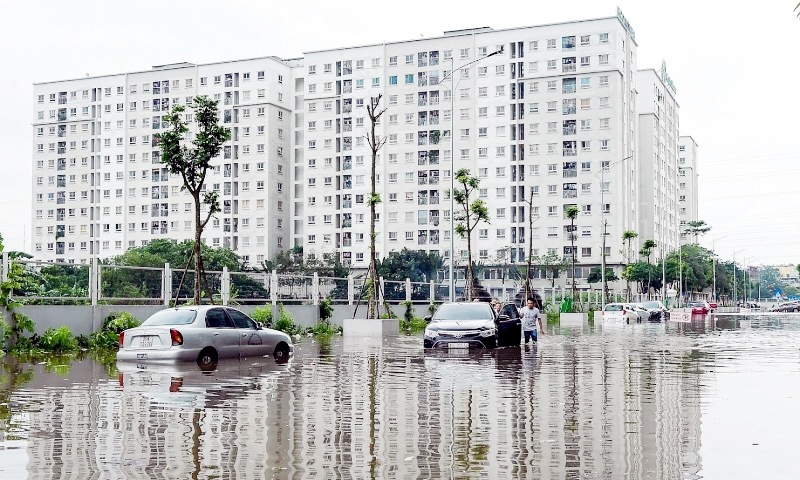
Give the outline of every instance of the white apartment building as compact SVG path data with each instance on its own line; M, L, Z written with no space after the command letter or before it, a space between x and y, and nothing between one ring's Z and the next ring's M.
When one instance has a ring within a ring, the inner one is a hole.
M366 108L372 98L382 94L384 113L377 131L385 141L377 166L382 203L378 205L377 236L379 255L404 248L437 252L449 256L451 210L449 196L451 172L465 168L481 180L477 196L486 202L492 222L478 226L473 239L474 260L486 263L496 261L498 254L507 255L512 263L526 259L528 237L533 235L533 255L571 255L568 206L579 208L575 236L579 278L587 276L591 266L600 265L603 224L607 222L606 262L619 265L622 231L636 228L638 221L638 166L636 161L621 161L637 154L636 45L632 27L621 16L541 26L496 30L485 28L447 32L440 37L311 52L305 53L304 131L305 143L302 178L295 195L294 221L303 226L302 246L306 255L339 252L342 261L360 269L368 266L370 149L365 137L370 126ZM458 238L455 246L459 268L466 263L466 240ZM528 229L528 213L534 214L533 231Z
M156 137L167 128L163 117L175 104L190 106L193 96L204 95L220 101L220 120L231 129L232 137L214 161L206 179L206 186L218 191L222 210L207 226L203 239L208 245L229 247L254 264L290 245L290 156L292 147L292 115L295 101L292 68L298 61L264 58L199 65L185 63L157 66L147 71L34 84L33 126L33 253L37 259L85 262L94 257L107 258L158 238L191 239L194 233L192 196L181 191L182 181L178 175L170 175L160 160ZM186 109L185 120L193 125L192 109Z
M696 239L685 233L689 221L699 221L698 204L698 145L692 136L680 136L678 142L678 203L680 223L680 239L682 244L695 243Z
M677 161L679 130L679 107L674 86L667 73L665 64L663 62L660 74L651 69L637 71L637 87L638 129L638 156L637 161L640 170L639 199L639 218L637 243L641 245L645 240L655 240L656 246L650 257L657 260L677 249L678 234L677 193Z

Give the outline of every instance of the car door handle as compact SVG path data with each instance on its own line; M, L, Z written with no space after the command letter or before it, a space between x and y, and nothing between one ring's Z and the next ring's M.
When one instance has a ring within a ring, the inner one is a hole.
M247 337L247 334L246 333L242 333L241 336L243 337Z
M214 335L212 336L218 336L221 334L217 332L212 334Z

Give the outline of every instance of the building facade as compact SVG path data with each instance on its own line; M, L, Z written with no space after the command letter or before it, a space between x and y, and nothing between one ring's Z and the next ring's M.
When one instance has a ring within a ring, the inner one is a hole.
M655 240L656 246L651 253L652 258L659 259L678 249L678 230L677 190L678 176L677 160L679 131L679 106L676 99L676 94L671 82L665 83L666 69L664 65L660 74L651 69L637 71L638 142L638 155L637 162L640 168L639 205L638 243L642 244L646 240Z
M698 181L699 177L698 166L698 145L692 136L680 136L678 142L678 209L680 221L680 240L682 244L697 243L697 239L686 232L689 222L700 220L698 210Z
M600 265L603 228L607 233L608 264L620 263L621 232L637 226L637 162L623 162L636 153L636 43L632 33L618 17L595 20L506 30L478 29L447 32L442 37L305 53L305 146L302 181L295 196L295 221L304 225L302 244L305 254L338 252L343 262L364 269L368 264L371 151L365 137L371 125L365 107L378 96L385 111L376 130L385 143L379 154L376 171L381 199L377 221L379 254L405 248L437 252L447 259L450 253L450 185L452 172L466 169L481 181L472 198L481 198L489 208L490 223L479 225L473 235L473 259L479 262L521 262L527 258L528 240L532 236L534 257L552 253L569 259L574 235L579 278L588 275L589 265ZM466 264L466 239L455 239L456 262L460 268ZM580 210L573 233L565 212L573 206Z
M375 131L383 143L376 161L376 185L381 198L376 219L378 257L404 248L435 252L450 258L452 173L465 169L481 182L470 198L484 200L491 220L473 231L473 260L486 265L484 279L506 278L500 265L525 263L530 241L532 257L551 255L570 261L574 252L578 287L585 288L590 269L601 264L603 247L608 266L624 264L622 233L631 229L669 249L676 222L673 168L679 115L673 92L651 71L637 72L637 45L631 24L619 13L616 17L500 30L485 28L451 31L439 37L309 52L301 59L264 58L199 65L185 63L155 67L149 71L35 84L34 88L33 155L33 246L37 259L79 262L114 256L158 238L187 239L194 233L191 197L181 190L181 180L161 166L156 135L165 129L163 113L178 104L188 105L196 94L220 100L220 118L233 132L205 182L219 193L222 211L209 223L203 239L210 246L229 247L254 267L287 248L302 247L305 256L333 255L356 270L368 266L371 151L366 137L371 126L366 107L379 98L382 114ZM457 271L466 266L467 240L454 238ZM565 213L573 206L579 212L573 226ZM504 295L519 287L511 282L501 288Z
M183 179L170 173L160 161L158 134L168 128L164 117L175 104L190 107L193 97L203 94L220 102L220 121L231 130L231 140L226 142L206 178L206 187L218 191L221 210L208 225L203 238L208 245L230 248L255 263L290 245L290 159L292 147L292 113L294 109L293 61L267 58L199 65L186 63L158 66L149 71L35 84L33 128L33 252L37 259L84 263L93 257L107 258L159 238L193 239L194 219L192 197L181 189ZM196 126L191 108L183 114L191 130Z

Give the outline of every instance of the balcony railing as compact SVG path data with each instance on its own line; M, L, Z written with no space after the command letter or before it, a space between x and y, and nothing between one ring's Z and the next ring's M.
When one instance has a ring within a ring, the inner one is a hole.
M576 198L577 196L577 191L573 190L568 190L563 192L563 198Z
M563 151L563 156L577 156L577 148L564 148Z
M567 169L563 170L563 178L569 178L576 177L577 175L577 170L573 169Z

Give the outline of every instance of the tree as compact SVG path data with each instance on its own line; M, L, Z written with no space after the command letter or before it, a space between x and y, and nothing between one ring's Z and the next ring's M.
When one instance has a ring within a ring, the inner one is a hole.
M475 281L472 258L471 239L473 230L482 222L490 223L489 214L485 203L479 197L470 203L470 197L478 188L480 182L478 178L471 175L469 169L460 169L456 174L455 180L461 187L452 192L455 203L462 209L458 214L450 213L456 215L454 219L457 223L455 231L462 237L467 239L468 260L466 270L466 300L471 301L473 297L473 287Z
M568 268L568 265L561 256L558 255L554 252L548 252L547 255L540 257L534 257L534 264L545 273L545 278L551 281L551 288L554 288L555 284L555 279L559 277L560 273Z
M647 239L644 243L641 248L639 254L647 258L647 264L650 265L650 256L652 253L652 251L657 245L655 241L651 239ZM649 276L647 284L649 289L644 293L650 294L650 287L652 283L651 277ZM652 269L648 268L648 275L651 273Z
M376 207L382 201L376 190L376 168L378 151L385 145L386 138L379 138L376 134L376 126L386 109L380 109L381 93L376 97L371 97L367 110L371 125L367 138L371 151L371 189L368 204L370 208L370 263L368 273L369 290L367 318L377 318L378 294L378 268L376 248Z
M167 166L171 174L179 174L183 181L183 187L192 196L194 204L194 223L195 229L193 249L194 267L194 304L200 303L203 286L207 288L205 280L201 281L205 270L201 250L203 231L211 217L220 211L217 192L205 189L205 179L212 159L219 155L223 144L231 138L231 130L219 125L218 112L218 102L203 96L197 96L192 103L198 132L190 138L188 126L183 117L184 106L176 105L166 117L169 130L161 134L159 141L162 151L161 162ZM203 194L202 203L208 206L206 218L201 220L201 194Z
M436 278L437 273L444 263L438 252L427 252L403 248L400 252L394 251L385 256L379 265L379 274L386 280L402 281L407 278L416 283L428 282ZM412 285L412 299L424 299L429 297L429 290L426 286ZM390 297L388 285L386 295Z
M687 223L687 227L685 230L685 232L694 236L694 243L697 243L698 236L706 233L712 228L707 225L705 221L701 220L691 221Z
M574 224L578 214L578 208L573 205L567 208L566 215L570 222L569 236L571 244L571 255L572 289L572 298L574 302L576 294L576 275L575 266L576 262L575 241L576 236L575 231L576 229Z
M623 271L622 276L626 279L627 299L629 302L631 299L630 278L630 272L628 272L628 267L631 263L631 258L632 254L631 247L632 240L638 237L638 233L634 232L636 231L629 230L624 231L622 236L623 242L627 244L626 251L626 266Z
M589 275L587 278L587 283L596 283L602 281L601 267L592 267ZM606 267L605 277L607 281L614 281L619 280L615 273L612 267Z

